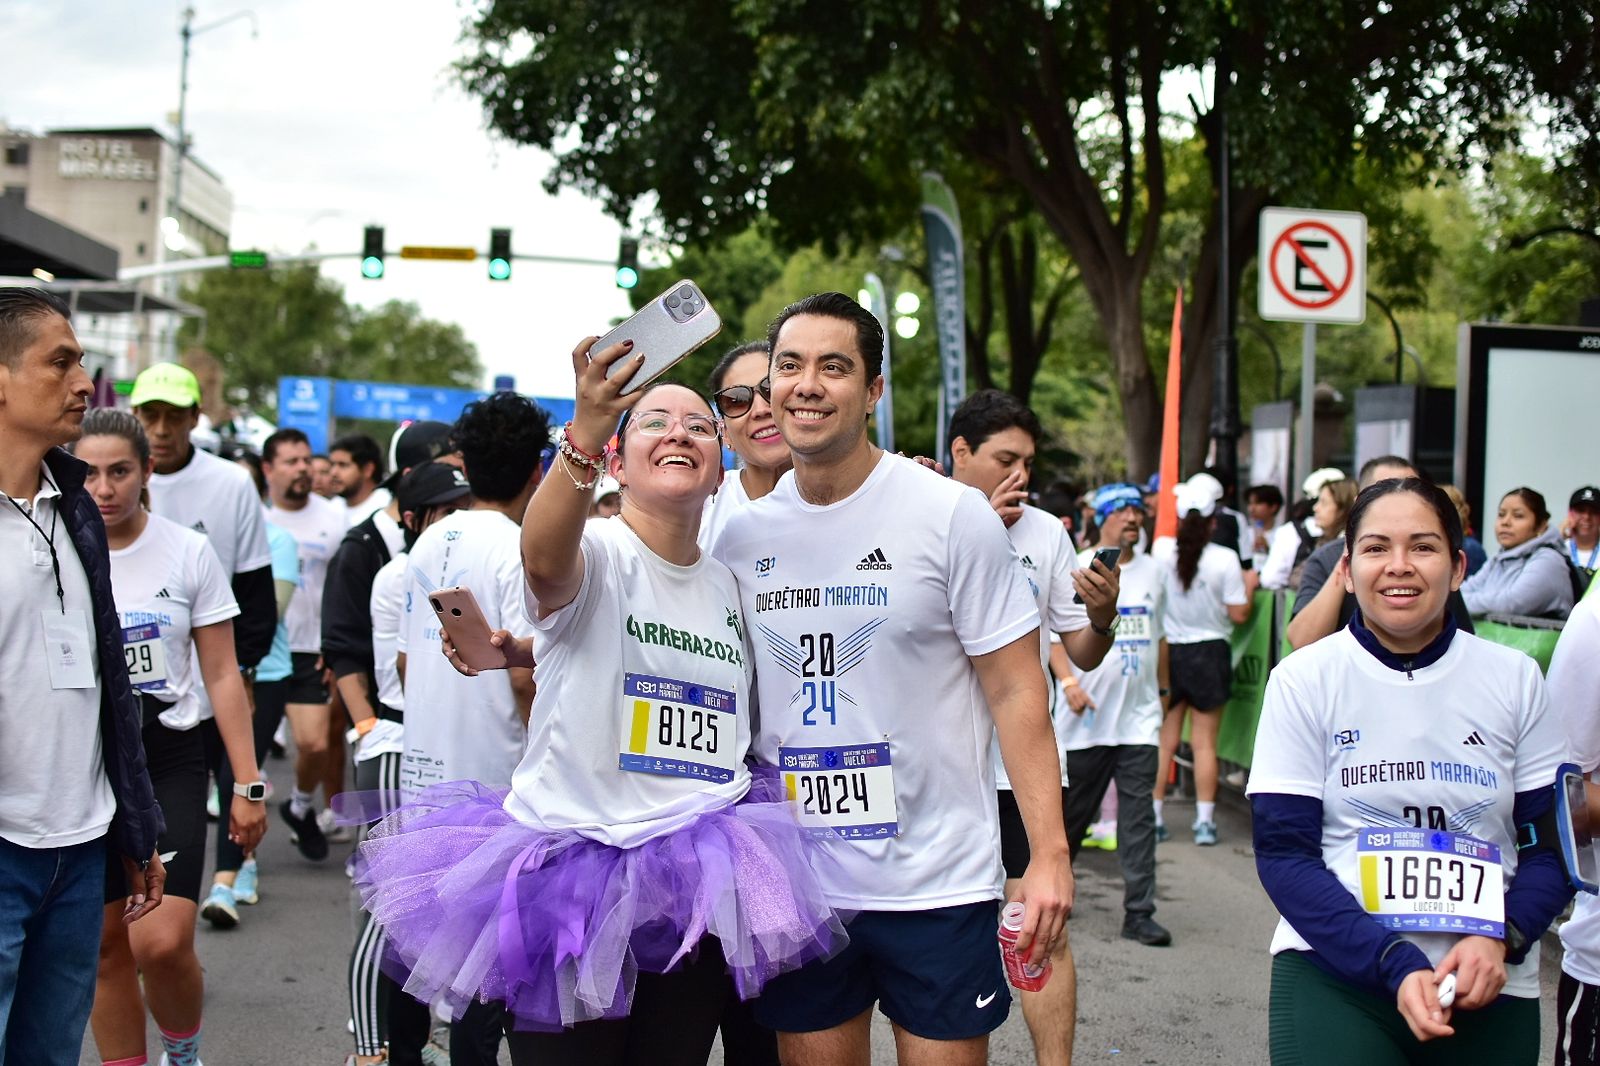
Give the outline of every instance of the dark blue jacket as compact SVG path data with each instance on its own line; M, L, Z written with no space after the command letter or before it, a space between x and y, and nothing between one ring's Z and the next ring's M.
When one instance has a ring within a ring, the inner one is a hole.
M52 448L44 462L61 493L60 514L89 581L97 648L101 694L100 725L105 770L118 805L109 831L109 846L114 852L144 865L153 855L164 823L148 774L142 740L142 711L129 681L123 651L122 631L114 600L106 532L98 508L84 487L87 465L60 448Z

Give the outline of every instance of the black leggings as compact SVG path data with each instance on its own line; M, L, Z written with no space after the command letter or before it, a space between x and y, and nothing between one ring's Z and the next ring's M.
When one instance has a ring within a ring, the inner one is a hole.
M703 938L693 958L668 974L638 973L631 1013L624 1019L586 1022L557 1033L507 1031L506 1038L514 1066L705 1066L722 1016L727 978L721 946L713 937Z
M229 837L225 826L235 778L230 763L218 740L213 742L215 751L212 761L218 791L219 813L219 830L216 835L216 870L220 872L238 872L244 858L243 852ZM284 681L256 682L253 687L255 706L253 717L253 735L255 755L258 767L264 763L269 744L284 714L288 682ZM201 724L209 728L210 738L217 736L213 720Z

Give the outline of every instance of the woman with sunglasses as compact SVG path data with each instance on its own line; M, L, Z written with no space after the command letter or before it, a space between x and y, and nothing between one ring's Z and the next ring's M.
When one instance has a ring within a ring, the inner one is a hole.
M789 448L779 434L772 414L768 380L770 346L764 339L739 345L722 357L709 377L713 398L724 423L725 444L739 457L740 467L734 475L726 478L708 501L701 525L699 544L709 551L733 511L768 494L793 466Z
M841 947L844 933L811 872L811 845L776 788L754 784L744 758L750 741L751 659L733 575L696 544L705 502L721 478L720 427L706 399L683 385L657 384L627 396L620 392L638 365L628 341L592 354L590 338L573 351L577 401L552 468L533 495L523 524L522 551L532 641L493 635L512 666L531 666L538 642L538 683L526 749L507 794L462 781L433 787L382 822L362 848L357 885L410 975L404 990L420 999L443 996L459 1011L473 996L504 1003L513 1064L596 1066L608 1063L704 1064L716 1033L729 972L743 997L755 996L770 977ZM590 494L603 471L624 485L622 511L611 521L587 522ZM616 453L603 454L620 417ZM447 643L446 654L465 673L457 648ZM605 370L620 362L624 371L608 381Z

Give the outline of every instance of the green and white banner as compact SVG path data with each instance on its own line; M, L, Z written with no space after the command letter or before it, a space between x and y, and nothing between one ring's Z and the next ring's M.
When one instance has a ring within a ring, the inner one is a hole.
M953 192L939 174L929 172L922 175L923 201L922 212L941 366L935 457L948 463L948 421L966 395L964 264L959 211Z

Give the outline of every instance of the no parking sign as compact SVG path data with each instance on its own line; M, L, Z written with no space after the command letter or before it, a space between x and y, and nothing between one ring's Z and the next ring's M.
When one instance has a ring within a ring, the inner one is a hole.
M1258 311L1262 319L1311 323L1359 324L1365 320L1366 220L1362 213L1277 208L1264 208L1260 220Z

